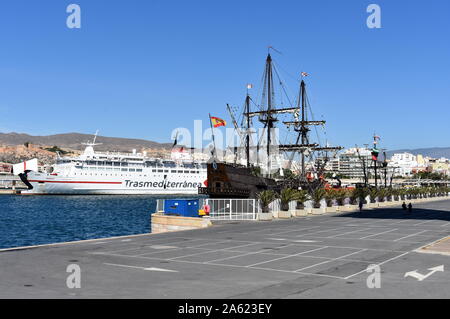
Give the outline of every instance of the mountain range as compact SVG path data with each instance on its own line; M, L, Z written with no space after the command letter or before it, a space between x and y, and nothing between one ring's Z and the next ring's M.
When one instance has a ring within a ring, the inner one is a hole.
M60 148L65 148L75 150L82 150L86 147L81 144L93 140L94 136L90 134L70 133L42 136L36 136L20 133L0 133L0 145L8 145L12 146L19 145L23 145L26 143L37 145L51 146L57 146ZM152 141L140 139L119 138L113 137L97 136L96 141L99 145L95 147L96 150L101 151L110 151L129 152L134 149L139 151L142 149L155 149L166 150L171 148L172 144L170 143L160 143Z
M77 133L70 133L42 136L36 136L20 133L0 133L0 145L16 146L28 143L36 145L49 146L56 146L73 150L83 150L85 146L81 144L93 140L93 135ZM141 139L135 139L112 137L98 136L96 140L100 145L96 146L96 150L103 151L110 151L129 152L134 149L139 151L143 149L163 150L170 150L173 143L160 143L153 141ZM433 147L429 148L391 150L386 152L388 159L395 153L409 152L415 155L419 154L436 158L445 157L450 159L450 147Z
M434 158L442 158L440 157L450 158L450 147L433 147L431 148L407 149L404 149L389 151L386 152L387 157L389 158L395 153L402 153L406 152L415 155L422 154L425 158L426 156Z

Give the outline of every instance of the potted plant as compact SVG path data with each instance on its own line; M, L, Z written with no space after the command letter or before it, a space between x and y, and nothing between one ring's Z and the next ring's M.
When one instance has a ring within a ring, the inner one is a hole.
M387 195L387 189L385 188L382 188L378 189L378 200L380 203L384 203L385 201L385 199Z
M370 203L372 204L376 203L376 200L378 196L379 192L380 191L376 188L373 188L369 190L370 199Z
M334 212L337 210L333 207L333 203L336 198L336 190L332 189L326 189L325 192L324 196L326 204L326 212Z
M363 188L358 188L355 190L357 198L359 198L360 199L358 200L363 202L363 204L367 204L367 202L366 197L370 195L370 191L369 188L365 187Z
M291 188L284 188L280 193L279 199L280 199L281 212L278 212L278 217L281 218L289 218L291 217L291 213L289 213L289 203L294 200L296 200L298 191Z
M321 214L324 212L321 208L321 202L325 195L325 190L322 188L318 188L312 192L311 197L313 201L313 214Z
M401 194L401 190L399 189L393 189L391 190L392 192L393 200L395 201L399 201L400 196Z
M388 202L392 202L394 193L392 188L388 187L390 188L386 188L386 198Z
M304 216L308 214L308 213L305 209L305 202L309 200L310 197L307 191L305 190L298 190L297 193L296 201L297 201L296 207L295 216Z
M266 190L259 193L258 193L257 197L261 206L261 208L262 212L259 214L258 219L261 220L271 220L272 218L272 213L270 213L269 208L270 203L272 203L278 197L276 192L275 192L271 190Z
M345 205L345 201L348 196L349 198L350 192L350 191L346 189L340 189L336 191L336 198L335 196L338 206L343 206Z

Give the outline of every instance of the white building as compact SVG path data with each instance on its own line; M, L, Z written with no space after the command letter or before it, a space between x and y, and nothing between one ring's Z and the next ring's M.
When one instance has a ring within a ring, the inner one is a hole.
M413 170L417 168L419 164L417 160L417 156L414 155L410 153L405 152L403 153L395 153L391 158L389 164L390 168L391 167L397 168L395 170L395 175L405 176L409 176L413 175Z

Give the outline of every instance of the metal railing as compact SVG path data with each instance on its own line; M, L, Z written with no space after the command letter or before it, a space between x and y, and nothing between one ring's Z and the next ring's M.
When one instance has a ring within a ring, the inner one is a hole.
M210 215L209 215L212 220L256 220L258 211L258 204L257 200L253 199L206 199L204 202L210 206Z
M212 220L257 220L257 214L262 212L261 206L258 199L211 199L199 199L199 209L201 209L205 203L210 206L210 211L209 215ZM281 202L278 198L269 205L269 211L272 212L281 210ZM164 199L157 199L156 211L164 211ZM296 201L293 201L289 203L289 210L295 210L296 206Z

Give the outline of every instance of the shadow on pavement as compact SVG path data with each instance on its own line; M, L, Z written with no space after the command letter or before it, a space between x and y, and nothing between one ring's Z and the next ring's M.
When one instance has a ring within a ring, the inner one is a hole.
M413 208L411 212L403 210L401 207L391 207L387 208L382 208L371 210L365 210L356 212L346 213L334 216L335 217L365 218L376 219L376 218L383 219L395 219L402 220L400 219L421 220L435 220L450 221L450 211L435 209Z

